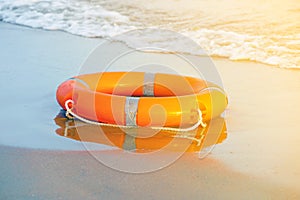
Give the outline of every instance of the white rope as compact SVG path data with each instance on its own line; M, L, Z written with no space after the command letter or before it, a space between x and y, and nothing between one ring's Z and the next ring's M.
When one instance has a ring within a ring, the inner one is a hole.
M69 103L74 104L73 100L70 99L65 102L66 114L66 116L70 118L70 114L74 117L86 123L96 125L113 127L124 128L137 128L137 126L130 126L113 124L103 123L89 120L82 117L74 113L70 107L69 108ZM197 123L190 127L186 128L182 128L164 127L148 127L154 130L162 130L169 131L182 132L186 132L191 131L197 128L201 125L202 127L206 127L206 125L203 121L202 117L202 113L200 109L198 109L198 116L199 118Z
M200 146L202 143L204 139L204 136L206 135L203 134L205 129L202 129L200 135L199 133L200 137L199 139L195 137L193 137L186 135L177 134L174 136L172 137L176 138L180 138L187 139L197 142L197 146Z

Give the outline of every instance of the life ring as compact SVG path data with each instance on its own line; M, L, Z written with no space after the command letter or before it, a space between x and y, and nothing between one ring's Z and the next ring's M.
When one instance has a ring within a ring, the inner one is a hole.
M212 83L197 78L172 74L136 72L100 72L102 73L87 74L74 77L64 82L58 87L56 95L58 102L62 108L66 109L65 104L67 100L72 99L73 103L72 107L72 111L83 118L94 121L118 125L147 127L151 126L170 127L186 127L196 123L199 118L197 110L201 110L203 121L207 121L221 114L227 106L227 98L225 93L222 88Z

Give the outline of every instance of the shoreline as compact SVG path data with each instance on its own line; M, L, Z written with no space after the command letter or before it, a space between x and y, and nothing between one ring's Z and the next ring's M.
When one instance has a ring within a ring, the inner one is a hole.
M281 67L277 65L274 65L257 61L248 59L241 59L235 60L228 58L230 57L216 55L212 55L208 57L211 57L213 61L214 60L227 60L231 62L241 63L251 63L256 64L263 65L267 67L284 69L288 70L292 70L299 71L300 69L300 68L292 67ZM56 32L65 34L81 38L99 40L105 41L109 40L107 38L95 36L96 37L87 37L82 35L78 35L70 33L64 30L51 30L40 28L34 28L28 25L20 24L15 24L10 22L6 22L0 21L0 24L8 24L12 26L22 27L25 28L33 30L36 30L50 32ZM129 48L132 48L123 41L116 41L114 42L119 42L125 45ZM183 55L188 55L200 57L203 55L193 55L189 53L185 53ZM153 53L164 54L170 54L167 52L168 53L161 52L155 52Z

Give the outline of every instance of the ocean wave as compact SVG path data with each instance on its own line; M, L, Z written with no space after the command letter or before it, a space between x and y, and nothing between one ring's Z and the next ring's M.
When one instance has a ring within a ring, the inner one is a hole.
M209 55L226 57L232 60L248 60L255 61L287 68L300 68L300 34L280 35L266 35L262 34L258 35L252 35L245 33L238 33L233 31L217 30L213 28L199 28L195 30L185 28L181 30L172 17L172 22L163 21L160 23L168 23L168 28L171 31L156 31L159 29L151 29L147 31L154 31L149 34L145 34L137 32L134 34L124 34L131 37L124 37L121 33L151 26L162 28L165 24L160 24L156 26L150 23L143 22L139 22L136 16L133 21L129 13L126 14L111 10L106 9L96 2L82 1L58 0L24 0L6 1L0 0L0 20L6 22L28 26L35 28L42 28L48 30L62 30L77 35L88 37L104 37L113 38L126 43L129 47L138 48L150 46L155 46L162 51L180 52L201 55L205 54L204 48ZM201 48L195 48L190 43L191 41L179 39L172 34L172 30L179 30L179 32L196 42ZM160 12L160 17L164 14ZM174 29L172 29L172 24L174 24Z
M41 1L33 0L17 0L15 1L0 1L0 20L6 22L28 26L35 28L42 28L48 30L62 30L74 34L89 37L109 37L135 28L127 17L122 15L117 12L107 10L100 6L84 1L54 0L45 0Z
M217 30L199 29L201 30L185 32L184 34L192 38L205 49L207 50L209 55L226 57L232 60L239 61L244 60L248 60L261 62L267 64L274 65L286 68L300 68L300 60L299 58L300 52L299 43L295 42L300 40L300 35L280 36L257 36L242 34L237 33L228 31Z

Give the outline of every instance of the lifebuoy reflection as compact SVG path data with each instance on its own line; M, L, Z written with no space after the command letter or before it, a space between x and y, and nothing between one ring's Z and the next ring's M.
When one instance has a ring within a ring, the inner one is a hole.
M161 149L168 146L168 150L175 151L200 152L203 148L211 147L224 141L227 137L227 130L224 118L220 117L215 118L209 122L207 127L205 128L199 126L196 130L189 132L155 131L149 128L145 128L123 129L115 127L93 125L78 121L68 120L65 116L63 112L61 112L54 119L59 128L55 130L58 135L79 141L96 143L135 152L144 153Z

